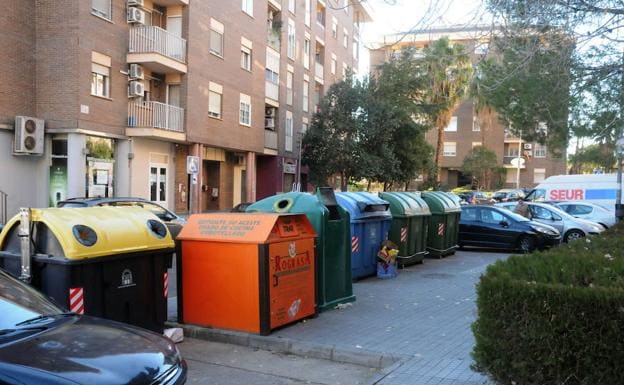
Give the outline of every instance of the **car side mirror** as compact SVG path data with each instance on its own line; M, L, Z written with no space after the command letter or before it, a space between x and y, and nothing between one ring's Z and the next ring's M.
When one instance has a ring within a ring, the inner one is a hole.
M504 221L500 221L499 224L503 227L508 227L509 225L509 223L507 221L503 220Z

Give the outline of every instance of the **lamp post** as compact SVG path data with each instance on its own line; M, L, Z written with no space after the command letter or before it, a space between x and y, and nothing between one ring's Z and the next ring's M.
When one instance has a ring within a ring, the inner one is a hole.
M624 206L622 203L622 159L624 156L624 136L617 140L615 147L618 165L617 176L617 180L618 188L616 194L615 213L616 219L619 223L624 217Z

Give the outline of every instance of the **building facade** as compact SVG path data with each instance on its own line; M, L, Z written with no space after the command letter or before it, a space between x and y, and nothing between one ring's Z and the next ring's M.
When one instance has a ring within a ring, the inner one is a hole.
M454 111L449 125L445 128L443 136L443 149L440 165L440 179L443 185L452 188L471 184L471 179L461 172L464 159L475 146L483 146L493 151L497 155L498 164L505 168L503 187L512 188L518 186L526 188L533 187L549 176L566 174L566 156L557 156L545 146L538 143L527 143L520 138L511 135L500 121L495 111L485 109L477 112L471 100L465 100ZM422 33L418 32L404 36L399 42L392 35L387 38L388 43L384 43L377 49L371 50L371 68L373 69L407 47L412 47L418 50L427 47L430 43L443 37L447 37L454 43L464 45L472 60L476 64L485 55L489 53L490 28L463 28L432 29ZM426 133L426 139L435 149L437 142L437 131L431 130Z
M0 48L5 59L0 65L0 176L0 191L7 196L9 216L23 206L44 207L70 197L99 196L133 196L149 199L177 212L220 210L307 183L298 161L301 133L309 124L320 94L349 68L355 68L360 48L358 26L370 18L360 2L325 0L30 0L9 2L0 21L3 43ZM187 158L190 154L200 159L196 177L187 174Z

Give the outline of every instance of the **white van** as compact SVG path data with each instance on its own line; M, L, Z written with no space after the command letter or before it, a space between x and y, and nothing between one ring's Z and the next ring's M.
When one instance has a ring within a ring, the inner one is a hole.
M526 196L525 200L532 201L564 201L585 200L589 202L597 204L610 210L615 210L615 204L617 189L618 187L616 174L578 174L574 175L564 175L552 176L547 178L537 186Z

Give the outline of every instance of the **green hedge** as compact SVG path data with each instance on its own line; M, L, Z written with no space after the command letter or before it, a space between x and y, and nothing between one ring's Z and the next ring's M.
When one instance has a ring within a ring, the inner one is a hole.
M477 285L477 298L478 315L473 327L476 342L473 354L476 369L487 373L500 384L535 385L566 384L607 385L624 384L624 226L619 226L600 236L579 240L548 251L521 256L513 256L490 266Z

